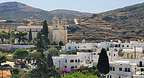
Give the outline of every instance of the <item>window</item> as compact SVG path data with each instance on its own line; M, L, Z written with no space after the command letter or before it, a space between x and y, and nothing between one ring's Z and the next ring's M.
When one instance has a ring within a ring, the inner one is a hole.
M122 68L119 68L119 71L122 71Z
M114 56L116 56L115 53Z
M139 63L140 68L141 67L143 66L142 61L139 62Z
M125 72L127 72L127 68L125 68Z
M112 78L111 75L107 75L107 77L105 78Z
M75 60L70 60L70 63L73 63L74 61Z
M120 47L120 44L118 44L118 47Z
M116 45L115 43L115 47L118 47L117 43Z
M64 67L67 68L67 66Z
M128 69L127 67L128 72L131 72L129 67Z
M112 67L110 67L110 71L112 71Z
M72 47L68 47L69 51L71 48Z
M124 45L121 46L124 47Z
M65 63L67 63L67 59L66 58Z
M71 69L74 69L74 66L71 66Z
M112 78L111 74L109 77L110 78Z
M74 61L77 62L77 60Z
M113 67L113 71L115 71L115 67Z
M125 72L131 72L130 68L125 68Z
M80 62L80 59L78 59L78 62Z
M121 76L118 77L121 78Z
M115 67L110 67L111 72L112 71L115 71Z

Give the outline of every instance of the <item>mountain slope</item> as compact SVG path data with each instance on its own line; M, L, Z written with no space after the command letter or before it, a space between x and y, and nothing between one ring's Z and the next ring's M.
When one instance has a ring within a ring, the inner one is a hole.
M99 14L96 14L91 17L88 17L81 19L81 23L74 28L78 28L80 29L76 31L68 38L71 39L76 39L74 40L82 39L77 37L81 37L87 39L88 41L97 40L105 40L118 39L125 40L123 39L129 40L144 39L144 3L140 3L142 4L138 4L122 8L114 10L113 10ZM111 29L107 31L107 27L102 29L103 30L99 29L104 25L106 26L108 22L109 26ZM99 20L95 19L97 18L101 20Z
M79 12L80 11L67 10L61 9L57 9L55 10L49 11L50 13L56 16L63 18L74 18L76 16L84 17L88 17L92 15L91 13Z
M111 23L114 30L115 35L120 34L117 36L124 37L136 37L134 38L144 37L144 22L143 24L144 20L144 3L140 3L142 4L138 4L122 8L110 11L100 14L101 16L102 14L102 18L108 22L110 22Z
M72 19L77 16L83 16L92 15L89 13L82 13L77 11L65 10L59 10L47 11L36 8L34 8L25 4L17 2L7 2L5 3L1 3L0 6L0 17L4 18L5 19L10 19L21 20L29 18L39 19L46 20L44 19L49 20L50 20L55 16L59 16L57 17Z
M26 5L22 3L16 2L7 2L5 3L1 3L0 6L0 17L7 19L11 19L20 20L27 18L31 18L46 19L51 19L52 18L52 14L51 14L46 11L40 9L34 8L30 6Z

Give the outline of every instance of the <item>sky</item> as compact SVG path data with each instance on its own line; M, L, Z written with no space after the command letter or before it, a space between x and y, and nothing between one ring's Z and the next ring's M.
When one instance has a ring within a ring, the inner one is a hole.
M144 0L0 0L0 3L7 2L21 2L28 5L38 8L43 9L48 11L58 9L76 10L77 11L85 12L98 13L107 11L115 9L120 8L127 6L129 6L135 4L144 2Z

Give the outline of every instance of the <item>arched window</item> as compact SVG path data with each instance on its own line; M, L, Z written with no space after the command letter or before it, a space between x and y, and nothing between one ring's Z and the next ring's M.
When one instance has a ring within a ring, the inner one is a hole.
M142 65L142 61L140 61L139 64L140 67L144 66Z

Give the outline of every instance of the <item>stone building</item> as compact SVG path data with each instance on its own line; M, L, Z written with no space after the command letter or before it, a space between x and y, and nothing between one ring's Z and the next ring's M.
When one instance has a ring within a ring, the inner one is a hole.
M59 18L58 17L54 17L52 21L53 25L52 23L52 26L47 27L49 28L49 37L51 42L54 42L59 43L57 42L63 41L65 44L67 41L67 27L66 22L65 22Z

